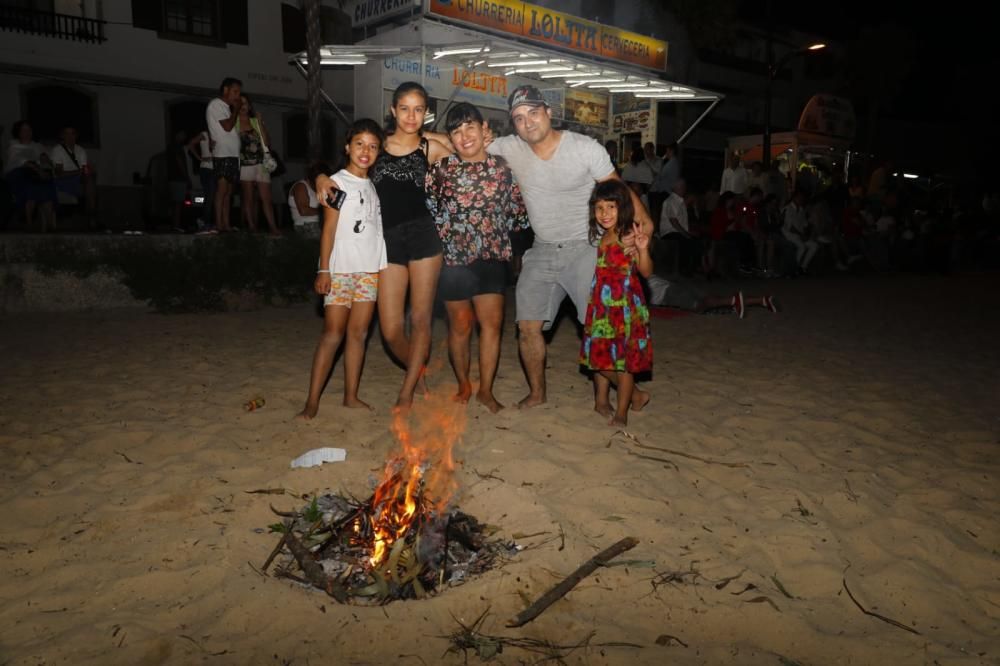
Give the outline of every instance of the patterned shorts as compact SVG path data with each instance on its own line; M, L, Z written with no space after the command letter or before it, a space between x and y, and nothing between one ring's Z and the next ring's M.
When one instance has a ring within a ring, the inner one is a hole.
M233 157L222 158L216 157L213 160L213 168L216 179L223 178L227 180L230 184L235 184L239 182L240 178L240 162L239 158Z
M379 273L332 273L331 278L331 290L324 298L324 306L337 305L350 308L353 302L375 302L377 297Z

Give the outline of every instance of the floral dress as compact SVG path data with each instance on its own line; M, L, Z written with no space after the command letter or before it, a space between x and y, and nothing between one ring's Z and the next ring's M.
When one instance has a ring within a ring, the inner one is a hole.
M652 367L652 350L649 325L649 314L634 260L627 255L620 241L601 244L598 249L598 258L585 320L580 362L587 369L634 373L650 371Z
M510 233L528 228L528 216L519 188L506 162L499 156L488 155L484 161L465 161L456 156L451 156L436 163L429 169L426 178L427 206L434 218L444 249L444 262L446 266L464 266L480 260L495 261L511 261Z

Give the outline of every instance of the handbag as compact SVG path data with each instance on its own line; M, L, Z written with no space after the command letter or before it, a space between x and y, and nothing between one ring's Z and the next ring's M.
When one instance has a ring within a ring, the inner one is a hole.
M276 152L271 150L264 140L259 124L256 119L252 119L252 124L257 133L264 151L262 165L265 171L272 176L277 177L285 173L285 166Z

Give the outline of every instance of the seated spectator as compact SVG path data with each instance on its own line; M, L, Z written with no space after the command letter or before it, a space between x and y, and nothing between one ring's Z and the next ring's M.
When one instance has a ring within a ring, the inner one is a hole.
M785 239L796 247L796 260L798 271L804 275L807 271L809 266L818 249L818 243L813 238L813 231L810 227L805 206L806 194L803 190L797 189L793 195L792 201L785 207L783 220L782 233Z
M633 145L629 161L624 167L621 177L629 186L641 196L647 192L654 179L654 174L652 169L640 144L636 141Z
M738 215L737 208L737 196L732 192L728 191L721 194L709 222L709 248L704 257L703 268L707 278L717 274L720 256L724 249L723 242L728 232L736 227Z
M701 258L701 240L693 233L689 225L689 213L685 197L687 193L686 181L679 179L673 184L673 190L662 206L657 239L653 251L654 263L658 266L670 265L674 271L683 275L692 275ZM676 261L671 261L670 247L676 247Z
M51 158L55 171L55 186L58 193L63 193L84 204L84 211L92 228L96 222L96 175L84 148L77 144L77 130L70 125L61 129L60 142L51 149Z
M32 227L36 208L40 210L41 232L56 228L54 205L56 201L56 190L54 186L52 163L41 144L34 141L31 125L24 120L15 122L12 128L12 140L9 146L5 166L5 177L14 195L16 207L24 209L26 225L29 231Z
M315 180L321 174L326 174L332 171L326 162L316 162L309 167L305 178L294 183L290 189L287 202L291 213L295 233L311 238L319 238L321 229L319 211L320 206L315 191Z

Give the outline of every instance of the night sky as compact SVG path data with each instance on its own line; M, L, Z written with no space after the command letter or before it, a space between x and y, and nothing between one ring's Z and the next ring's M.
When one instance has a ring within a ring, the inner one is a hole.
M1000 70L1000 49L996 48L997 35L994 21L988 19L985 10L961 9L943 13L939 4L927 9L918 9L918 3L868 2L805 3L786 0L772 0L776 23L829 38L846 45L848 59L867 30L877 34L894 29L909 38L911 48L906 69L895 94L882 105L879 114L879 146L885 151L893 152L929 171L967 178L995 180L998 174L995 159L983 146L1000 144L1000 126L993 106L986 101L994 95L991 90ZM864 122L865 90L852 87L849 78L840 93L854 101L860 122ZM744 20L760 16L765 4L762 0L741 3L739 14Z

